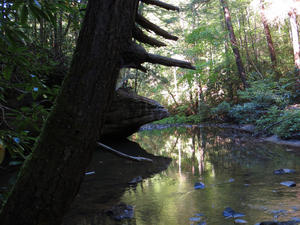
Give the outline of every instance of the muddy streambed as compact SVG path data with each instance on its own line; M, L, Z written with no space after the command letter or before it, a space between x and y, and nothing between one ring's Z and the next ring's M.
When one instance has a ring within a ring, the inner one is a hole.
M65 219L64 225L101 225L126 224L149 225L181 225L185 224L202 225L221 225L234 224L234 220L243 221L253 225L263 221L277 220L279 221L300 220L300 149L261 141L252 138L246 134L227 129L191 127L176 127L164 129L144 131L137 133L130 137L131 141L125 141L106 143L114 148L134 155L152 158L155 163L139 163L126 160L101 150L96 151L91 164L87 171L86 178L77 197ZM121 202L131 206L134 210L133 218L117 221L112 218L105 212ZM229 207L242 216L234 219L224 217L224 210ZM274 171L281 168L294 170L296 172L280 175L275 175ZM140 182L129 186L128 182L140 176L144 179ZM279 184L286 181L293 181L297 186L289 187ZM200 184L199 188L195 190L195 183ZM150 154L158 156L165 157L155 157Z

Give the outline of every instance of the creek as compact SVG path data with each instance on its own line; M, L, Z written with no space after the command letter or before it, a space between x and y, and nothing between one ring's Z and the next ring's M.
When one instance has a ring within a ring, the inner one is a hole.
M135 212L134 221L127 224L150 225L148 224L165 225L202 224L220 225L235 224L232 218L225 219L223 212L226 207L230 207L236 211L245 215L237 219L242 219L253 225L259 222L274 220L284 221L300 219L300 149L286 147L270 143L263 142L245 135L227 129L191 128L182 127L139 132L130 138L139 143L141 147L155 155L169 156L173 159L168 169L140 183L134 188L128 189L121 198L122 202L134 206ZM273 170L287 168L295 170L294 174L275 175ZM284 181L293 181L298 185L295 187L287 187L279 184ZM205 185L204 189L195 189L194 184L200 181Z
M283 146L253 138L249 135L232 129L206 128L195 126L185 126L141 131L131 136L129 140L118 141L114 140L107 145L129 154L153 159L153 163L143 163L129 161L102 150L97 150L93 156L93 160L87 171L85 180L82 185L81 189L64 221L64 225L188 225L225 225L234 224L234 218L224 218L223 212L228 207L245 216L236 218L239 223L247 220L247 224L253 225L263 221L281 221L300 220L300 148ZM121 202L131 206L135 209L133 218L117 221L108 216L106 212L113 206ZM6 186L10 175L2 171L0 185L2 189ZM279 169L290 169L296 172L278 175L273 172ZM141 182L129 186L128 182L139 176L143 178ZM296 187L289 187L279 184L285 181L292 181L296 183ZM201 184L199 189L195 189L196 182Z

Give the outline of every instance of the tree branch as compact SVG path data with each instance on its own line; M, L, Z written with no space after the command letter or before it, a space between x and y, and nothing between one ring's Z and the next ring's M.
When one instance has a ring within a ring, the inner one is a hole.
M170 4L165 3L157 0L141 0L142 2L146 4L155 5L168 10L172 10L177 11L179 12L179 8Z
M121 68L132 68L137 69L145 73L147 72L147 68L146 68L140 64L132 63L130 64L125 65Z
M160 41L148 36L145 34L144 34L142 30L137 27L136 26L133 30L133 37L137 40L143 43L149 44L150 45L154 47L158 47L167 46L166 44Z
M178 39L179 38L173 35L172 35L158 26L154 24L141 15L139 14L137 14L136 17L136 21L139 25L148 30L150 30L159 35L167 39L173 40L177 41Z
M153 162L153 160L148 158L141 157L137 157L131 156L129 155L116 150L102 143L98 142L97 143L97 144L110 152L115 154L119 156L130 160L142 162L141 161Z
M155 64L159 64L171 67L174 66L182 68L190 69L194 70L197 69L193 66L192 66L190 62L180 60L166 57L149 53L148 52L149 58L146 62L149 62Z
M147 62L155 64L159 64L167 66L175 66L183 68L191 69L195 70L195 69L194 65L193 67L190 62L182 61L183 60L174 59L158 55L148 53L143 47L133 42L127 50L127 51L122 54L123 59L124 63L123 67L138 68L132 66L140 65L145 62Z

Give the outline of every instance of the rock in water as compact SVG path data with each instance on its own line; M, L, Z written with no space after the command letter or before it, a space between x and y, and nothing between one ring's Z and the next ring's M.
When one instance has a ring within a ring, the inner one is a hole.
M291 169L285 169L287 168L283 169L279 169L274 171L274 174L279 175L286 174L295 173L295 170Z
M223 216L226 218L236 218L245 216L245 214L237 212L234 211L231 207L227 207L223 212Z
M114 219L119 221L125 219L129 219L133 218L134 212L134 211L133 207L124 203L119 203L121 204L114 206L110 211L109 209L106 213Z
M168 111L156 101L138 95L131 91L119 88L116 92L113 99L110 109L106 114L106 118L105 123L102 134L102 138L110 138L127 137L139 130L142 125L168 117L169 115Z
M293 181L283 181L285 182L281 182L280 184L288 187L295 187L296 185L297 184Z
M197 189L204 189L205 188L205 184L201 182L197 182L196 184L195 182L194 188Z
M127 183L133 185L138 183L142 181L144 179L140 176L134 178L129 182Z
M298 224L298 222L292 221L285 221L281 222L275 221L267 221L259 223L259 225L294 225Z

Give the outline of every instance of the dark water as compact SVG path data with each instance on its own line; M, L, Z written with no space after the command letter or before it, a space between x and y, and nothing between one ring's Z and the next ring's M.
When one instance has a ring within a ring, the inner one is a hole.
M135 215L133 221L126 221L122 224L155 225L168 225L201 224L205 221L209 225L219 225L234 224L233 219L224 219L223 211L226 207L230 207L246 216L240 218L253 225L262 221L273 220L286 221L296 217L300 218L300 149L291 149L287 147L266 143L244 136L234 134L227 130L216 130L200 128L172 128L163 130L145 131L133 135L131 139L137 142L145 149L153 154L171 157L173 161L167 170L138 184L136 188L127 190L120 200L135 207ZM273 171L280 168L287 168L296 170L296 174L274 175ZM296 182L297 187L285 187L279 183L290 180ZM197 182L202 182L206 185L204 189L195 190L193 185ZM204 214L197 223L190 220L199 213Z
M130 139L140 144L143 149L155 155L163 155L173 159L167 170L155 175L151 178L145 179L135 187L128 188L128 181L138 174L144 177L150 166L121 159L106 152L96 151L89 171L95 171L94 175L88 176L82 186L82 190L73 204L74 209L66 219L65 225L119 225L123 224L138 225L225 225L234 224L234 219L224 219L223 212L226 207L230 207L238 212L246 215L240 218L252 225L262 221L278 220L285 221L297 218L300 219L300 149L286 147L259 141L243 134L236 133L228 129L218 129L191 127L187 128L170 128L162 130L143 131L133 135ZM108 207L119 202L123 202L134 207L134 218L120 222L114 221L104 214L100 213L101 209ZM127 149L129 155L135 148L137 152L142 150L133 143L126 143L121 142L111 146L117 149ZM273 170L281 168L295 169L296 173L283 175L274 175ZM9 176L5 173L0 176L0 187L5 187ZM286 187L279 184L284 181L293 181L298 185L295 187ZM195 190L193 185L197 182L202 182L206 185L204 189ZM0 162L4 153L0 151ZM205 215L200 217L199 213ZM195 222L190 219L199 220Z

